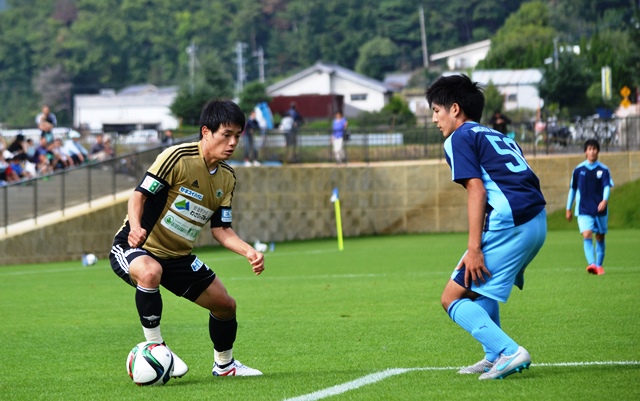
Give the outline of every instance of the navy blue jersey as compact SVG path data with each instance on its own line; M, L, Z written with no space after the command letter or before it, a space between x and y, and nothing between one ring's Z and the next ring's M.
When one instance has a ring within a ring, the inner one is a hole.
M487 193L486 218L484 231L499 230L521 225L529 221L541 212L546 203L540 188L539 180L525 160L521 148L511 139L496 131L473 122L466 122L447 138L444 144L446 159L452 170L452 180L461 184L467 179L478 178L482 180Z
M605 188L614 186L608 167L598 161L591 164L585 160L574 169L571 182L571 188L576 194L576 203L575 216L586 215L594 216L607 214L607 208L599 213L597 210L599 204L604 198Z

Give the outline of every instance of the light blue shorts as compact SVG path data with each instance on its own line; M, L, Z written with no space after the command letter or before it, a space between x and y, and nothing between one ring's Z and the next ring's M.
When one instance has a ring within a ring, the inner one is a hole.
M524 270L534 258L544 243L547 231L546 211L543 209L539 214L527 223L508 229L496 231L488 231L483 233L482 244L485 265L492 275L490 278L485 276L486 282L476 285L473 281L469 290L501 302L506 302L510 295L513 286L515 285L522 289L524 284ZM464 281L465 267L458 270L454 270L451 276L452 280L464 287Z
M580 233L589 230L597 234L606 234L608 229L608 214L603 216L578 215L577 217L578 225Z

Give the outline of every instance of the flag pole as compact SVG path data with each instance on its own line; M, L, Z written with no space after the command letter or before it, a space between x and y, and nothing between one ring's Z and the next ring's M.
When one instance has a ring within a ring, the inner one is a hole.
M338 189L336 186L333 191L331 198L331 202L333 202L335 211L336 221L336 229L338 241L338 248L341 252L344 248L343 244L342 225L341 220L340 203L338 193Z

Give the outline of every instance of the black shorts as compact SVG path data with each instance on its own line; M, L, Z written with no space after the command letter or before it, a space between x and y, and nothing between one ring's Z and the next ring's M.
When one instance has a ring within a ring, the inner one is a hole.
M186 298L193 302L198 298L201 294L214 280L216 275L208 266L194 255L190 255L168 259L162 259L141 248L132 248L126 243L114 243L110 253L110 261L113 271L126 282L132 286L135 287L129 274L129 267L131 262L138 257L143 255L147 255L153 258L162 266L163 272L160 284L175 295Z

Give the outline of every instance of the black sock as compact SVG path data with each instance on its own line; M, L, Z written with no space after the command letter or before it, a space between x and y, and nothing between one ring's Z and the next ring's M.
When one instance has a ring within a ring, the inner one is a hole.
M226 351L232 349L236 338L238 324L235 315L233 318L226 320L221 320L217 318L210 313L209 326L210 338L214 345L214 349L219 352Z
M160 323L163 306L159 288L150 289L139 286L137 286L135 297L136 304L142 326L146 328L152 328L157 327Z

